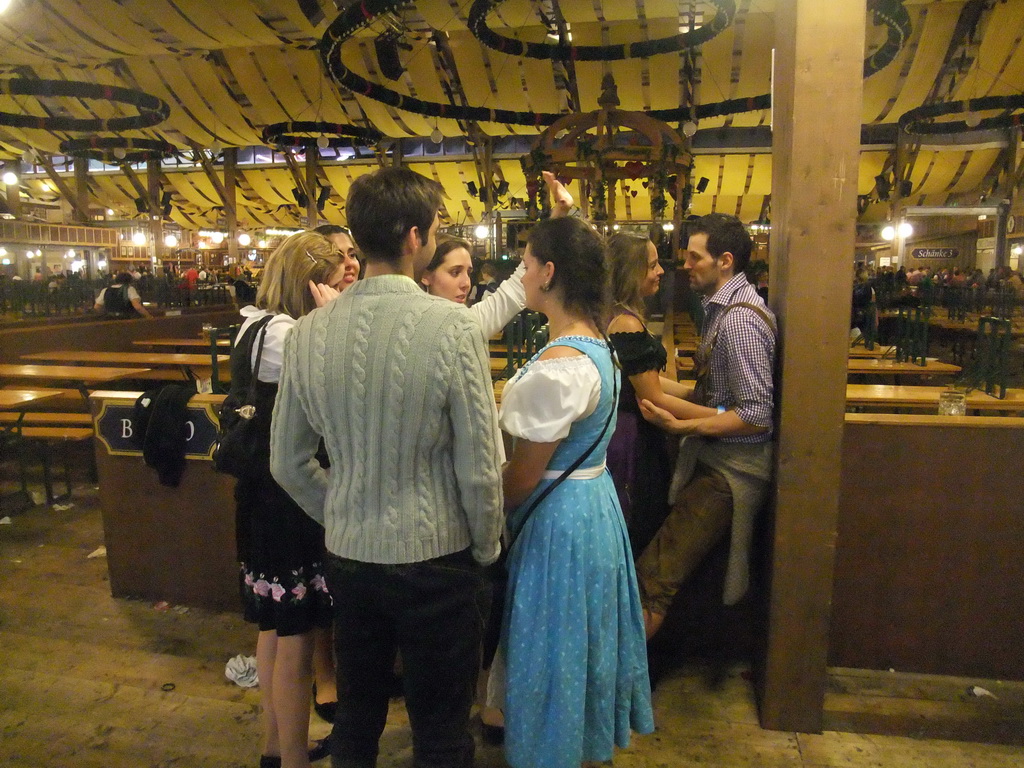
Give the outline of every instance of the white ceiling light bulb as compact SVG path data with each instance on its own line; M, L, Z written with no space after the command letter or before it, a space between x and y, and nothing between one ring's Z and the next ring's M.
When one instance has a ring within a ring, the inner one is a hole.
M222 151L222 145L218 140L214 140L209 147L210 154L214 156L218 154Z
M662 229L666 232L670 232L674 230L674 224L671 222L666 222L662 225Z
M691 120L685 121L682 127L682 131L685 136L689 138L695 135L698 128L697 123Z
M7 171L3 173L2 178L3 183L8 186L12 186L19 183L19 178L17 174L11 171Z
M127 152L125 148L121 147L118 147L113 150L113 156L117 159L122 160L126 158Z
M901 222L898 227L897 231L900 237L905 239L909 237L913 234L913 228L911 224L907 222Z
M442 132L439 127L435 126L429 137L434 144L440 144L444 141L444 136Z
M895 238L895 228L891 225L886 225L881 231L881 236L884 240L891 241Z
M263 249L267 247L267 241L264 239L260 239L257 244L258 248L259 248Z
M167 234L164 239L164 243L167 248L176 248L178 244L178 238L173 234Z
M35 251L35 255L38 257L41 256L41 249L37 248Z
M237 236L238 244L244 247L247 246L251 243L251 237L248 233L242 232Z
M140 231L137 231L133 234L132 239L133 243L137 246L142 246L146 244L147 240L146 234Z
M970 128L977 128L980 124L981 120L981 116L977 112L969 111L965 116L965 124Z
M488 236L490 231L488 226L484 224L480 224L476 226L474 232L475 236L479 239L486 239Z
M321 136L317 138L316 143L317 147L321 149L327 149L330 145L330 139L325 136Z
M216 244L220 244L224 241L225 237L224 233L218 231L212 233L211 238L212 242Z

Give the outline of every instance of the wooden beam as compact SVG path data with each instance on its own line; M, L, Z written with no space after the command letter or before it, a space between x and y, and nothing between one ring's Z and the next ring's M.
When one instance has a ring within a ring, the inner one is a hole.
M39 164L43 167L51 181L72 208L76 218L83 222L87 222L90 220L88 211L80 210L77 194L68 185L63 178L59 175L54 167L50 158L40 154L38 158Z
M236 265L238 261L237 218L236 193L237 187L237 148L231 147L225 149L224 160L224 172L223 197L226 223L228 232L228 256Z
M306 182L295 158L293 154L287 150L282 153L297 189L307 196L307 201L309 196L309 192L306 188Z
M855 248L857 184L862 103L866 0L831 4L826 14L817 0L779 0L775 17L776 45L774 91L771 268L770 303L780 321L780 375L776 383L776 474L768 581L767 632L756 666L762 726L773 729L819 733L822 727L839 494L849 339L849 309Z
M141 181L133 168L127 162L120 167L122 172L133 188L139 198L148 199L148 192L146 187Z
M16 160L9 160L4 162L4 172L12 172L19 175L19 179L18 183L6 186L6 200L9 213L17 219L20 218L20 204L21 198L20 191L20 163Z
M319 214L317 206L317 185L316 181L319 155L317 146L306 147L305 158L305 182L307 198L306 217L306 229L312 229L319 225Z
M195 142L190 140L189 145L193 152L197 161L200 163L207 177L217 192L225 209L225 212L231 215L236 215L234 208L234 196L232 195L229 203L225 187L218 176L210 160L206 155L204 150ZM225 149L225 159L228 152L231 148Z

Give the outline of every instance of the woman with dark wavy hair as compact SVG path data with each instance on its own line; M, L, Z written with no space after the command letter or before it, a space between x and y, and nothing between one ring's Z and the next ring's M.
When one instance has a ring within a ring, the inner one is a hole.
M512 542L508 555L508 583L501 645L507 674L504 699L506 759L513 768L577 768L585 761L610 761L615 746L627 746L631 729L645 734L653 729L642 613L629 542L612 479L605 470L605 452L611 433L618 376L604 332L608 309L604 242L594 229L577 218L542 221L532 229L523 259L526 306L548 316L551 341L505 385L500 424L516 441L504 474L504 494Z

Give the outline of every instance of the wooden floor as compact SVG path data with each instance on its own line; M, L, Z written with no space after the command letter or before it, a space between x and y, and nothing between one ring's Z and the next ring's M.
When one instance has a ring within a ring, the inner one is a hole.
M240 688L224 678L224 663L237 653L253 654L255 633L234 614L217 614L110 598L104 557L87 557L104 543L94 489L77 488L73 508L62 510L41 507L11 515L12 524L0 526L0 766L7 768L233 768L258 764L258 692ZM799 766L931 768L1024 766L1024 747L833 732L808 735L762 730L758 725L749 674L741 663L716 672L692 661L663 678L654 694L658 732L634 739L631 747L616 754L619 768ZM997 725L1017 730L1018 743L1024 736L1019 717L1024 716L1024 686L986 683L1000 699L966 695L967 681L834 670L829 698L829 719L840 728L857 721L875 729L895 710L908 721L908 733L928 735L930 724L975 715L996 724L993 741L1013 741ZM382 744L381 767L411 766L410 734L402 703L395 702ZM481 746L476 763L484 768L505 766L500 749ZM325 736L328 727L315 719L314 736Z

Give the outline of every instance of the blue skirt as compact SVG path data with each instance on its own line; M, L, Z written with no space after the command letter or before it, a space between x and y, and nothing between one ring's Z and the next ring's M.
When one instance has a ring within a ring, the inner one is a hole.
M514 512L509 519L512 530L521 529L509 555L509 581L502 640L507 669L505 707L506 757L512 768L579 768L580 762L611 760L614 746L627 747L631 729L643 734L654 731L643 620L630 544L611 477L606 471L596 479L563 481L522 524ZM520 514L530 506L529 499L517 510Z

